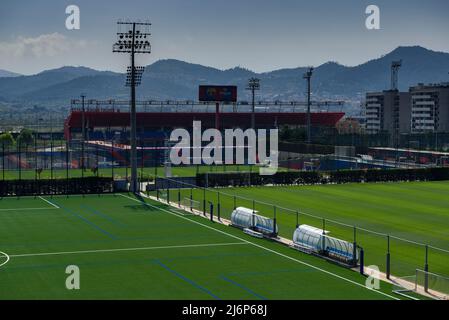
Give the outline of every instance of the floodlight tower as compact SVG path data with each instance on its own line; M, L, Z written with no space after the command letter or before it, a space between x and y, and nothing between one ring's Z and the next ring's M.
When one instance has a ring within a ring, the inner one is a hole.
M396 163L398 164L400 159L399 158L399 145L400 141L399 124L398 125L399 119L399 106L395 105L395 109L393 113L393 122L392 120L393 128L393 138L396 150ZM402 60L397 60L399 61L393 61L391 65L391 90L394 91L398 91L399 86L398 85L398 79L399 69L401 68L402 64Z
M127 84L131 89L131 108L130 112L131 132L131 152L130 156L131 168L131 184L130 188L133 193L139 192L137 170L137 157L136 134L136 86L140 83L143 69L135 66L135 54L151 54L151 45L148 39L150 35L149 29L152 23L132 22L117 22L119 29L117 34L118 40L113 46L113 52L122 53L129 53L131 58L131 65L128 69L127 80ZM120 30L123 26L125 30Z
M251 128L254 129L255 129L255 91L256 91L260 90L260 79L253 77L251 78L250 78L246 89L251 91L252 97L252 107L251 124Z
M306 73L304 74L303 78L307 80L307 143L310 144L311 142L311 79L313 74L314 68L310 67Z
M399 69L401 68L402 64L402 60L398 60L400 61L393 61L391 65L391 90L398 90L398 77Z

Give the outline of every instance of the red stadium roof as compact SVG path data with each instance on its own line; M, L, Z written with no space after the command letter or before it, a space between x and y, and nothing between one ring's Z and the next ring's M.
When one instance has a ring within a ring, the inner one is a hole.
M137 126L147 129L184 127L185 128L192 127L192 121L201 121L203 128L215 128L215 113L161 112L142 112L137 114ZM88 128L128 127L130 122L130 114L127 112L109 111L85 111L85 118ZM256 123L258 127L269 128L275 125L306 125L307 120L306 113L261 112L256 114ZM245 128L250 127L251 121L251 113L226 112L228 113L220 113L220 128L233 128L238 127ZM339 112L324 112L320 113L311 113L311 121L313 126L324 126L333 127L346 114ZM65 122L65 131L66 137L70 137L71 130L81 128L82 118L82 111L72 111Z

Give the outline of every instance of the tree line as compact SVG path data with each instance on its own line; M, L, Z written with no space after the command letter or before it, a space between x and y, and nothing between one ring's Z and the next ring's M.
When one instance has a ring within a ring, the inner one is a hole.
M26 150L34 141L35 137L34 136L34 132L29 129L24 128L20 132L16 139L14 139L13 133L9 132L5 132L1 134L0 135L0 146L4 149L9 148L15 145L24 146Z

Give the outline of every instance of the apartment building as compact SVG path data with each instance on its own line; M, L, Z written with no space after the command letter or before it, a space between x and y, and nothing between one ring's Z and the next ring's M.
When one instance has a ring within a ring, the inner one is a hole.
M378 92L376 93L367 93L366 96L365 106L366 128L366 132L369 134L375 134L381 131L383 126L384 104L384 96L383 92Z
M372 93L367 93L365 106L366 110L366 132L370 134L375 134L383 131L387 131L393 134L398 134L406 132L410 132L410 94L407 92L401 92L394 90Z

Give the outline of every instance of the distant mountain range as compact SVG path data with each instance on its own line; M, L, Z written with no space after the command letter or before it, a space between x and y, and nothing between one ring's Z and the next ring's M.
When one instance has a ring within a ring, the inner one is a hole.
M5 70L0 69L0 78L7 77L15 77L20 76L20 74L12 72Z
M414 47L400 47L386 55L357 66L349 67L333 62L325 63L315 69L312 83L314 99L345 99L357 102L368 91L389 89L390 84L390 66L392 61L402 59L404 64L399 73L400 89L405 90L418 83L449 82L449 53L437 52L416 46ZM256 73L240 67L224 70L173 60L160 60L146 68L138 94L138 99L185 99L196 100L199 84L236 84L239 88L239 100L249 100L249 95L245 89L248 78L255 76L261 79L261 89L258 94L260 99L277 100L304 99L305 83L302 77L307 68L303 67L279 70L263 73ZM34 105L67 109L71 99L76 98L82 93L92 99L129 99L129 89L124 86L126 75L118 73L99 71L83 67L64 67L29 76L1 77L4 71L0 71L0 103L28 106Z

